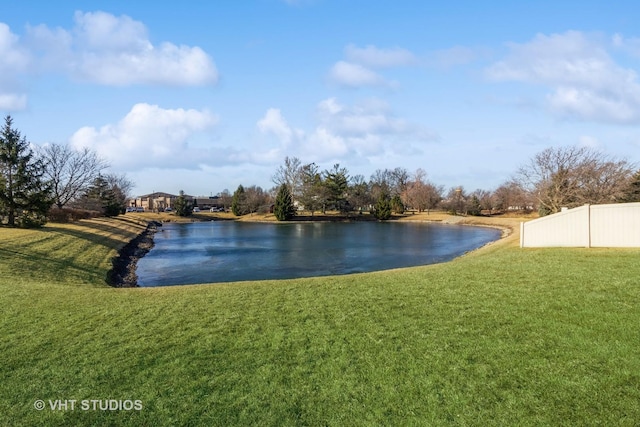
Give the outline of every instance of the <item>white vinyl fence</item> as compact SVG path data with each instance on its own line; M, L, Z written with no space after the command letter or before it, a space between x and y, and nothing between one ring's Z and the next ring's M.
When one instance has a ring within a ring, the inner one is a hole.
M527 222L521 224L520 247L640 247L640 203L621 203L623 204L588 205L568 210Z

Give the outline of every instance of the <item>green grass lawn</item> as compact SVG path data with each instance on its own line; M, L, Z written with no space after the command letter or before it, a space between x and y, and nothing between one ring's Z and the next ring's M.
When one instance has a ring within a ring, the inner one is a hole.
M640 424L640 249L519 249L516 235L445 264L366 274L293 280L143 289L113 289L104 284L114 250L142 229L139 224L124 219L88 221L80 225L52 225L40 230L0 230L0 425L223 425L351 425L599 425L632 426ZM82 399L141 400L143 410L121 411L81 410ZM75 410L51 411L48 400L78 400ZM39 412L33 405L40 398L48 406Z

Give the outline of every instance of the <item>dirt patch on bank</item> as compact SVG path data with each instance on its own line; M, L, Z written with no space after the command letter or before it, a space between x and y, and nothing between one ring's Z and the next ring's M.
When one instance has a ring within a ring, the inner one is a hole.
M136 270L138 260L147 254L154 245L153 237L162 223L155 221L151 221L143 232L124 246L119 252L118 256L112 260L112 269L108 272L107 279L107 283L111 286L120 288L125 287L137 287L137 277Z

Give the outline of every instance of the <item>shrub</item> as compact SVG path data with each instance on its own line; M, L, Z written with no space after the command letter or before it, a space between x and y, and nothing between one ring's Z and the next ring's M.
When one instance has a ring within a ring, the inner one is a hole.
M60 209L56 207L52 207L49 211L47 215L48 220L52 222L59 223L67 223L85 219L93 218L101 216L101 212L82 209L66 208Z

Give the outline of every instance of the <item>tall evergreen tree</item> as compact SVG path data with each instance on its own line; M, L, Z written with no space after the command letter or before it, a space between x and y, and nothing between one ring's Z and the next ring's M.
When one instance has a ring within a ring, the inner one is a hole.
M178 197L175 202L174 205L176 215L184 217L191 215L193 208L188 201L185 196L183 190L181 190Z
M304 209L310 212L312 217L313 217L315 211L322 209L326 201L325 193L322 178L315 163L311 163L301 167L301 179L300 194L297 200L303 205Z
M378 198L375 207L374 216L379 220L387 220L391 218L392 210L391 201L387 193L382 193Z
M640 170L634 174L629 183L624 195L620 201L625 202L640 202Z
M85 194L85 197L81 200L79 205L86 209L102 212L105 216L116 216L123 212L125 208L124 202L120 196L118 188L110 185L107 179L102 175L98 175L93 181L93 182Z
M391 200L390 202L391 204L392 212L396 213L397 214L403 214L405 210L405 207L399 194L395 194Z
M282 221L289 220L295 216L295 209L290 191L286 184L282 184L279 188L276 198L274 208L274 214L277 220Z
M333 206L333 208L342 212L345 212L349 210L349 206L346 198L346 194L348 187L348 182L349 178L347 168L340 168L340 164L334 164L333 169L324 171L324 179L323 183L328 193L328 203Z
M248 213L247 208L246 199L246 195L244 187L240 184L233 195L231 208L234 215L239 216L244 215Z
M19 220L18 225L29 227L43 225L46 221L46 215L52 204L49 185L43 180L44 166L42 161L35 158L26 138L22 137L19 131L13 128L13 119L6 115L5 124L0 131L0 209L7 217L7 224L14 227Z

